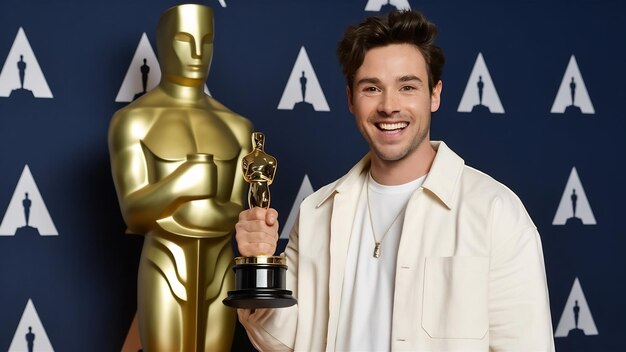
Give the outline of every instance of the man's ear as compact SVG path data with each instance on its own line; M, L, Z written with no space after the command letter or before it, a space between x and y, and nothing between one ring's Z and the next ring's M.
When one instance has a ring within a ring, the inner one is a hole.
M433 88L431 96L431 112L436 112L438 109L440 105L440 101L442 89L442 82L440 79L435 86Z
M352 91L349 85L346 85L346 92L348 104L348 108L351 113L353 113L353 104L354 106L353 100Z

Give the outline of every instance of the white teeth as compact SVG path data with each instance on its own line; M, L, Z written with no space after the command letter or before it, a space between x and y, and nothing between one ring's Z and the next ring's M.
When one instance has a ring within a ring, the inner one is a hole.
M378 123L377 125L380 129L385 130L393 130L402 129L408 126L408 123L406 122L399 122L395 123Z

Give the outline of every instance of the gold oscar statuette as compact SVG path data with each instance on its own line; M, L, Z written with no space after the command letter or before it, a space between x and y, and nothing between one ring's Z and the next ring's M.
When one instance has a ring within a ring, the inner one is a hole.
M229 307L253 309L260 308L279 308L291 306L297 303L296 299L292 297L292 291L286 290L286 272L287 268L285 256L259 256L257 257L236 257L233 269L235 273L235 290L228 292L228 297L222 301ZM265 137L263 133L253 132L252 138L253 151L242 159L243 176L245 181L249 183L248 202L250 208L256 207L269 208L270 204L270 196L269 187L273 182L277 166L276 158L264 152Z
M145 82L153 70L143 66L140 71L144 77L144 90L136 94L134 101L116 112L110 124L108 138L112 174L122 214L129 233L145 235L139 264L137 286L137 311L140 339L144 351L230 351L236 324L236 312L221 302L234 287L235 278L231 269L233 257L232 236L239 214L244 208L246 184L242 178L241 161L252 149L250 136L253 130L251 122L230 110L204 92L214 48L214 17L212 8L195 4L184 4L167 9L160 18L157 28L157 48L162 75L158 86L147 92ZM150 66L150 61L144 61L144 66Z

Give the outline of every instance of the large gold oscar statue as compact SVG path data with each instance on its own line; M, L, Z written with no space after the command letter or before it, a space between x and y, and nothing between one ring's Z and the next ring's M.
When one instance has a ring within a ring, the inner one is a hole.
M251 123L203 93L212 57L214 30L212 10L206 6L186 4L170 8L161 16L157 30L157 47L162 75L159 86L119 111L113 117L109 131L109 147L113 177L122 213L130 232L145 235L138 276L138 312L141 341L145 351L211 351L230 350L235 326L235 311L223 305L222 301L233 286L231 235L245 199L245 184L240 166L243 157L251 151Z

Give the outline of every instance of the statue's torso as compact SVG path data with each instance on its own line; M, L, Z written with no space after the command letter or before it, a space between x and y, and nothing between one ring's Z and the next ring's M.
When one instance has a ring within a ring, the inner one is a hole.
M146 131L143 141L157 155L165 159L184 160L187 154L198 153L206 153L211 154L218 160L226 161L235 159L238 155L241 148L230 128L223 120L234 113L221 112L198 109L192 109L185 107L146 108L146 110L153 110L151 125Z
M188 154L202 153L211 154L218 169L218 199L226 200L230 197L230 193L237 165L237 158L241 150L241 146L229 127L223 120L228 114L197 109L172 107L154 109L153 120L142 141L149 150L160 159L167 160L167 162L157 162L151 171L155 174L155 181L167 176L183 162Z

